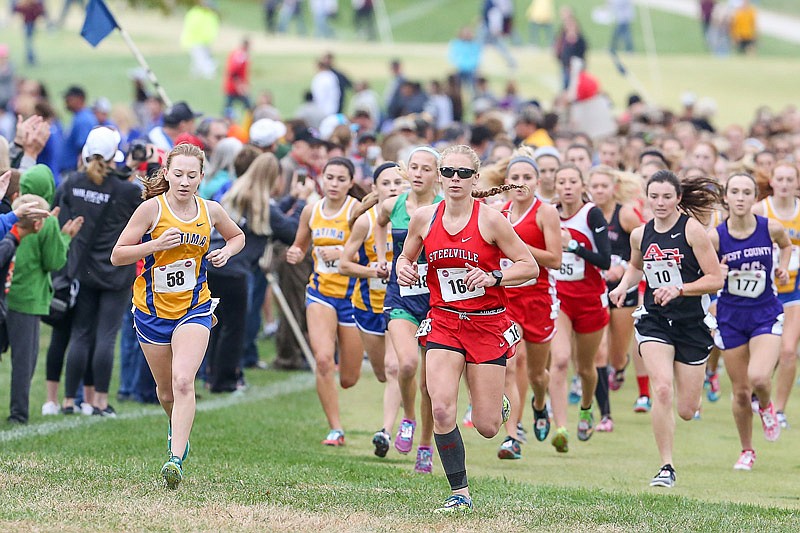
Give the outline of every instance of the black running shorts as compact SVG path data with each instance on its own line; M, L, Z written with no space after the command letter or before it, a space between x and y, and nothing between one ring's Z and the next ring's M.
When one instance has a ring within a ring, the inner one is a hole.
M689 322L672 321L656 314L646 314L636 319L635 326L636 339L640 347L639 352L641 356L641 344L648 342L659 342L673 346L675 350L675 361L685 364L695 366L705 364L714 345L713 338L707 325L701 320Z

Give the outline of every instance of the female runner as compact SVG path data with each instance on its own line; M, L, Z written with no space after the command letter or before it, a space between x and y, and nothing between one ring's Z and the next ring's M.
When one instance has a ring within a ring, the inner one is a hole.
M608 292L613 290L618 284L630 259L630 233L645 222L628 202L643 195L638 177L632 176L636 181L625 179L622 174L608 166L597 166L589 173L589 187L594 203L602 212L607 223L611 252L611 267L606 271L605 279ZM611 417L609 390L618 390L624 380L624 372L628 362L628 352L633 334L633 321L632 312L638 305L638 287L633 287L627 292L623 306L610 309L610 321L596 355L595 360L598 382L595 394L602 417L596 428L598 432L613 432L613 421Z
M789 278L788 283L777 283L778 297L784 308L784 323L780 354L776 375L775 405L777 418L782 428L788 428L788 424L784 411L794 385L797 369L797 347L800 340L800 277L797 272L800 267L800 201L797 197L799 191L798 168L790 162L778 162L773 169L770 185L773 190L773 195L758 203L753 208L754 214L777 220L783 225L792 243L791 258L788 265Z
M751 210L756 201L758 188L754 178L746 174L734 174L727 181L725 199L730 211L728 220L709 232L710 238L723 264L722 270L727 279L717 303L717 323L716 344L723 352L726 370L731 380L733 391L732 409L742 448L741 454L733 468L739 470L752 470L756 455L752 442L752 423L751 394L755 392L760 406L759 411L765 436L768 441L776 441L781 430L771 398L771 378L779 357L783 319L783 308L773 291L773 242L779 247L781 260L775 271L775 277L784 285L789 277L787 269L791 252L791 242L780 222L752 214Z
M651 482L650 486L673 487L676 479L672 456L674 436L673 396L676 384L678 415L685 420L691 420L698 407L703 385L705 363L713 345L710 331L713 320L708 313L709 295L723 287L723 276L711 242L702 225L692 216L707 210L720 200L719 184L708 178L680 181L672 171L661 170L652 175L647 184L647 199L655 218L631 233L631 261L619 285L609 296L616 306L623 305L629 287L638 285L644 271L647 283L643 305L636 312L636 337L654 392L652 415L653 432L663 465Z
M322 174L323 199L307 206L302 211L295 241L287 251L286 257L289 264L296 264L303 260L309 245L313 245L314 268L306 290L306 313L309 339L316 363L316 382L318 395L331 430L321 444L329 446L341 446L345 444L345 436L341 422L335 378L334 352L338 344L340 384L345 389L354 386L360 377L363 350L360 337L354 321L351 298L355 284L355 279L341 275L338 269L343 247L350 234L348 220L358 201L347 194L353 184L354 167L349 159L334 156L325 164Z
M503 394L506 358L514 353L511 348L521 337L506 313L507 298L501 285L518 285L538 276L538 267L530 252L503 215L473 199L473 188L478 178L480 159L472 149L461 144L446 148L442 155L440 172L445 198L440 204L418 209L412 217L403 251L396 261L398 283L409 287L419 281L420 275L415 263L423 248L427 260L431 310L418 329L417 335L426 337L427 355L426 372L434 419L434 434L438 452L452 492L438 512L468 511L472 509L467 480L464 445L456 423L458 390L462 372L466 377L472 397L472 418L474 426L483 437L492 438L508 416ZM504 256L513 263L505 271L500 271L500 260ZM512 188L505 186L475 196L484 196Z
M606 222L601 210L585 199L586 193L582 173L573 164L561 165L556 174L556 188L560 203L558 207L561 219L561 243L564 251L560 270L555 273L560 309L551 351L551 375L550 390L554 419L558 428L551 442L558 452L568 452L567 413L567 373L573 348L574 332L577 370L582 386L577 438L583 442L591 438L594 428L592 402L597 381L594 359L609 319L607 294L601 271L610 268L611 255Z
M508 219L515 231L525 243L540 267L538 278L516 287L506 287L506 293L509 299L508 314L521 330L522 341L517 345L516 356L508 362L506 377L507 383L516 378L517 385L516 398L508 393L514 389L506 385L506 393L511 400L512 414L506 425L509 433L497 454L502 459L517 459L521 457L521 449L517 435L517 425L521 418L522 405L529 380L533 390L532 406L534 419L533 432L538 441L544 441L549 434L550 422L546 407L546 395L549 382L549 373L547 369L551 341L555 333L555 319L558 313L558 300L556 294L555 279L548 269L559 269L561 262L561 248L560 225L557 209L536 197L539 173L536 162L523 151L518 151L509 162L506 173L506 184L520 187L509 193L512 200L503 205L502 212ZM505 257L501 261L501 268L507 268L510 262Z
M537 191L537 197L545 203L552 204L557 200L557 194L555 188L555 173L561 163L559 151L552 147L541 147L534 152L533 157L537 164L539 171L539 185Z
M377 206L368 207L366 196L362 201L362 209L368 209L354 222L350 237L345 245L339 265L339 272L345 276L356 278L356 284L352 299L355 323L360 332L362 342L378 381L385 383L383 406L383 428L374 435L372 442L375 447L375 455L385 457L390 445L390 435L400 404L400 393L397 380L398 367L396 354L391 343L385 343L385 322L383 308L389 272L385 263L378 262L375 234ZM403 179L397 170L399 166L394 162L387 162L374 169L373 202L379 205L386 199L396 197L403 185Z
M411 286L402 287L397 283L396 269L392 267L384 303L390 340L395 350L399 364L398 379L402 400L404 415L397 432L394 446L399 453L406 454L411 451L416 427L415 405L416 393L416 376L420 358L419 344L415 336L419 324L424 320L430 307L425 258L421 257L416 267L420 274L418 282ZM407 160L407 177L411 183L411 188L395 198L388 199L382 203L377 217L376 238L378 246L386 242L386 227L391 222L391 239L395 264L403 248L411 215L418 209L442 201L435 191L439 152L426 146L413 149ZM425 349L421 352L422 364L419 387L421 392L420 412L422 430L415 463L415 473L431 473L433 456L431 446L433 438L433 423L428 393L425 383ZM380 261L385 261L379 248L378 255Z
M135 279L133 300L134 323L140 343L156 383L158 398L169 419L168 446L169 459L160 470L169 488L176 489L183 478L182 465L189 452L189 439L195 412L195 377L206 351L213 318L213 304L206 280L206 260L219 269L244 246L244 234L217 202L203 200L195 194L203 178L204 154L199 148L188 144L179 144L168 154L166 163L154 178L145 182L144 201L135 211L112 251L111 262L116 266L133 264L141 259L145 259L143 272ZM207 254L212 226L224 237L226 245Z

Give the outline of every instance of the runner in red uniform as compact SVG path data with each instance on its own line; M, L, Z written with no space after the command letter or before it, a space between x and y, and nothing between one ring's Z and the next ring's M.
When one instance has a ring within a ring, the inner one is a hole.
M470 511L472 507L467 481L464 445L456 423L458 391L461 375L465 374L472 396L472 421L479 433L488 438L495 436L510 408L502 395L507 357L513 354L511 348L521 337L506 313L507 298L501 285L518 285L538 276L538 267L530 252L502 214L473 200L473 194L483 197L516 187L510 186L497 187L485 193L473 192L481 160L468 146L456 145L443 151L439 170L445 198L440 204L418 208L410 220L408 234L403 250L396 263L398 283L407 287L417 281L419 274L413 265L423 249L427 260L431 310L419 327L418 336L426 336L427 358L426 373L434 420L434 435L439 455L453 493L439 510L443 512ZM509 258L513 264L503 271L499 270L501 257ZM503 404L503 417L498 411Z
M511 200L503 206L502 212L510 221L515 231L525 243L540 266L539 277L516 287L507 287L506 292L509 298L508 314L521 330L522 340L516 347L517 356L510 361L507 367L506 392L512 403L512 416L506 425L509 435L500 448L497 455L502 459L517 459L521 457L521 448L518 440L517 424L520 420L529 380L533 389L534 433L538 441L545 441L550 429L550 422L545 403L549 378L547 367L550 349L550 342L555 334L555 319L558 313L558 303L555 280L549 269L560 269L562 254L558 210L536 197L539 180L538 166L534 160L523 154L513 156L509 162L506 173L506 184L525 185L528 189L521 188L510 193ZM516 378L516 391L510 382ZM501 258L501 268L505 267L506 260Z

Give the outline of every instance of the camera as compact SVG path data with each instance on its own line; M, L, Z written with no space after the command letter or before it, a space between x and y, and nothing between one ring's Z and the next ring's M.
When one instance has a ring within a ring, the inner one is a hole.
M129 153L132 160L142 162L148 160L152 154L148 146L146 140L138 139L131 142Z
M306 179L308 175L308 170L305 168L302 167L298 168L296 172L297 177L297 181L300 185L304 184Z

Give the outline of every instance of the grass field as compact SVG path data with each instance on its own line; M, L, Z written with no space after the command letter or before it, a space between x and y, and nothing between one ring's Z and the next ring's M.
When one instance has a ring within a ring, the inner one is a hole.
M323 448L319 443L327 429L313 389L313 377L306 373L248 372L250 387L244 394L217 397L201 391L185 482L175 494L162 488L157 474L164 457L166 420L159 408L117 403L119 419L42 417L37 412L43 400L42 364L33 385L31 425L20 428L0 425L0 530L297 531L427 531L520 531L797 531L800 527L797 455L800 433L788 430L776 444L765 443L756 428L757 467L751 473L734 472L731 468L739 450L729 409L729 387L724 376L722 400L704 406L702 421L679 424L675 458L679 484L672 492L646 487L658 464L647 415L634 415L630 409L636 389L632 382L611 396L617 428L613 434L597 434L587 443L572 442L569 454L558 455L547 442L524 445L522 461L500 461L494 456L501 439L485 440L472 430L464 430L471 484L478 512L468 517L440 518L429 512L446 494L447 483L436 460L433 477L412 474L413 458L400 456L392 449L385 460L372 455L371 436L379 423L380 386L367 371L357 387L340 395L348 443L343 449ZM0 376L0 390L7 390L7 373ZM261 351L272 353L271 343L264 343ZM576 423L576 411L572 409L570 424Z

